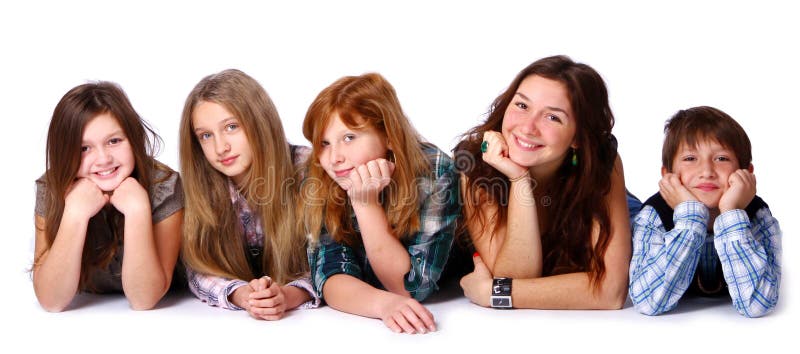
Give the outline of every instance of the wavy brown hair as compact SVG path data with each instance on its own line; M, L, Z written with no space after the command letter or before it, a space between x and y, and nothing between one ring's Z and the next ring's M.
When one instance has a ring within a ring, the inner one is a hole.
M96 117L103 114L109 114L118 122L130 144L134 158L135 165L131 174L147 192L151 192L153 170L158 169L167 172L172 170L157 162L152 156L157 153L161 139L137 113L124 92L116 83L100 81L88 83L75 87L66 93L55 107L48 131L46 151L46 170L43 180L46 185L44 227L48 250L54 241L58 232L65 206L65 198L70 187L76 179L81 160L81 148L83 132L87 124ZM107 267L123 240L123 215L113 208L107 208L108 220L112 226L112 236L104 238L93 235L87 235L82 254L79 289L90 290L89 277L93 271ZM98 215L90 219L89 223L106 223ZM34 267L38 265L41 254L35 254Z
M187 266L201 273L230 278L249 280L257 277L247 259L245 241L236 212L232 203L228 185L228 177L218 171L207 161L193 128L192 119L195 108L202 102L211 102L221 105L240 121L252 152L253 160L242 185L238 187L255 214L259 216L264 236L261 270L281 284L306 272L308 267L305 255L304 239L294 229L297 171L293 163L290 149L276 108L265 90L256 80L239 70L231 69L204 77L186 98L180 125L180 161L185 199L182 257Z
M308 174L302 188L300 208L303 218L299 223L311 236L312 242L316 242L323 226L335 241L355 245L361 243L349 216L349 200L345 192L324 170L319 161L324 131L333 117L337 115L347 127L357 130L371 127L386 137L392 149L389 158L394 160L395 166L391 182L383 192L383 203L393 235L401 239L420 230L418 185L415 179L430 173L430 167L421 147L422 140L403 112L394 89L384 77L376 73L370 73L359 76L345 76L321 91L310 106L303 123L303 134L312 143L312 152L306 166Z
M605 274L604 256L611 236L609 210L605 197L610 192L611 178L616 156L616 147L611 131L615 120L609 105L606 86L600 75L588 65L576 63L566 56L554 56L538 60L521 71L503 93L493 101L485 122L464 134L454 150L457 169L466 177L468 182L465 192L465 202L472 206L477 206L487 203L496 203L500 206L495 220L489 220L479 207L468 222L486 227L492 221L495 231L506 223L510 184L507 177L483 161L480 149L484 133L488 131L501 131L505 111L525 78L534 75L560 82L566 86L576 123L575 143L578 162L577 166L570 165L572 154L567 154L550 185L534 192L538 197L549 196L551 203L548 207L553 220L541 234L543 257L543 276L577 272L588 272L596 290ZM596 244L592 244L592 231L595 221L599 226L599 236Z
M699 141L709 139L714 140L734 152L740 168L748 168L752 163L751 143L744 129L730 116L717 108L706 106L700 106L678 111L672 118L665 123L664 131L665 135L662 151L662 164L671 173L674 159L682 143L686 143L690 147L696 147Z

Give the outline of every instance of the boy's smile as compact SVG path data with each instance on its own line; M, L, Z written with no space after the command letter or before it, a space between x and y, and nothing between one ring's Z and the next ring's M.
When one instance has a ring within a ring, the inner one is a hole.
M736 157L733 151L721 145L717 141L710 139L698 139L697 146L691 147L683 142L673 160L673 173L678 175L682 183L698 200L711 209L718 208L720 199L729 186L728 180L730 175L740 168Z

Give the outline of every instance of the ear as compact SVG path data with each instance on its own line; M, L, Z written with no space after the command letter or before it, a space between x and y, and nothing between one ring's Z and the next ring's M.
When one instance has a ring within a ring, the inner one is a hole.
M747 167L748 172L753 173L754 171L754 165L751 163L748 167L748 169Z
M662 166L661 171L661 175L663 178L665 174L669 172L665 166Z

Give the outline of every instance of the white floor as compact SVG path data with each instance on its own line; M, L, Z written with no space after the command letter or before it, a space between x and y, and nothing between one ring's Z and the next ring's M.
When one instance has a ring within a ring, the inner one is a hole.
M140 312L130 310L123 296L115 295L79 295L68 311L52 315L40 309L29 283L14 295L18 298L11 302L11 319L3 315L3 344L13 348L34 348L37 353L86 351L90 352L141 353L153 350L212 353L250 351L265 353L277 350L324 353L443 352L447 350L486 353L504 353L512 350L527 353L544 353L554 351L629 352L646 353L695 351L705 349L737 352L787 352L786 345L794 341L787 336L790 325L796 325L796 317L787 312L784 300L775 312L759 320L740 317L727 301L696 298L685 301L672 313L657 317L640 316L629 304L621 311L577 311L495 310L482 308L469 303L457 287L450 286L426 303L436 317L438 332L424 335L404 335L391 333L380 321L342 313L328 307L290 312L286 318L276 322L257 321L240 311L230 311L207 306L186 292L168 295L155 310Z

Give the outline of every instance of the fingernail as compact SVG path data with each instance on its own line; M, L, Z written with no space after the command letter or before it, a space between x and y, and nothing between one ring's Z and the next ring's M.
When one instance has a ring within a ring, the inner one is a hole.
M477 251L473 253L472 257L478 257L480 256L478 252Z

